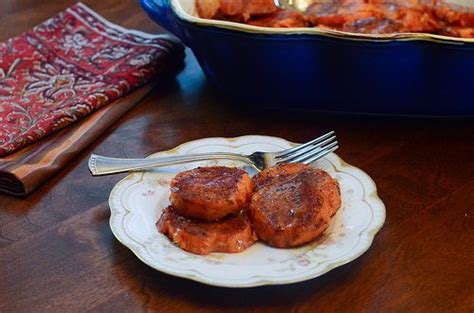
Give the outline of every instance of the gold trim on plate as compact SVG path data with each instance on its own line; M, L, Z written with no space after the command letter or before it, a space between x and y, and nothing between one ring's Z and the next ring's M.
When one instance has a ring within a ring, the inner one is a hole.
M354 33L316 27L310 27L276 28L256 26L246 24L227 21L206 19L191 15L184 10L179 0L170 0L172 10L181 19L200 26L211 27L216 27L254 34L283 35L301 34L308 35L319 35L332 38L354 41L379 42L408 41L426 41L446 44L457 45L470 44L474 43L474 38L466 38L454 37L425 33L404 33L382 34L370 34Z

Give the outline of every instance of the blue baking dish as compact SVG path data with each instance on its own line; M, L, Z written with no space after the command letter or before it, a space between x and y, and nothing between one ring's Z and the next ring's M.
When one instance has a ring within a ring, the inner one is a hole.
M474 90L474 39L457 38L421 33L410 33L383 35L356 34L316 28L290 28L286 29L259 27L231 22L202 19L194 14L194 0L140 0L143 7L152 19L174 34L191 48L208 79L225 95L239 104L254 106L303 110L365 112L370 113L432 115L453 115L462 116L474 114L474 98L470 95Z

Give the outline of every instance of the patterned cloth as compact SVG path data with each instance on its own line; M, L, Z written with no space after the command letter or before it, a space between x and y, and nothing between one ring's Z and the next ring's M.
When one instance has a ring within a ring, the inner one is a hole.
M63 12L19 36L0 44L0 156L8 154L70 124L142 85L155 75L164 71L167 65L182 57L183 47L165 34L154 36L136 31L131 31L110 23L79 2Z

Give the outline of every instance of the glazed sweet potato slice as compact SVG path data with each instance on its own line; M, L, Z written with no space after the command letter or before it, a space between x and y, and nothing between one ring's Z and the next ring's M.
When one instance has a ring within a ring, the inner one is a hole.
M179 215L170 207L167 207L163 212L157 224L158 230L165 235L172 241L184 250L193 253L203 255L213 252L238 253L243 251L252 245L258 239L254 232L245 212L243 211L236 215L229 216L218 221L210 222L190 219Z
M179 214L187 217L211 221L217 220L233 213L236 213L247 206L252 194L253 188L253 182L247 173L243 169L219 166L212 167L201 167L177 174L171 183L171 188L170 201L175 211Z
M336 212L340 206L341 202L340 192L338 184L330 175L323 171L303 164L285 164L261 172L254 179L256 187L249 209L249 218L259 238L273 246L283 248L299 246L312 241L325 231L329 225L331 218Z

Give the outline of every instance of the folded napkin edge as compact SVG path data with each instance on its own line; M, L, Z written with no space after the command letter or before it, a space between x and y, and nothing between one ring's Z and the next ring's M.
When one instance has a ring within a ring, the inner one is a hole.
M141 86L154 76L165 71L164 60L174 61L173 55L182 57L184 48L181 44L174 44L174 38L166 34L153 35L143 32L128 29L112 23L85 5L79 2L30 30L10 40L5 47L17 45L23 45L29 48L7 55L4 64L14 63L16 58L28 59L28 62L22 62L22 67L9 66L17 71L8 71L8 76L0 82L0 100L5 100L9 110L0 111L0 120L9 119L9 123L1 134L0 156L6 156L56 131L93 112L97 109ZM15 122L15 114L22 114L32 122L22 124ZM45 107L47 103L60 103L64 100L67 104L55 107ZM28 102L28 111L15 104L23 103ZM82 34L84 26L91 30ZM109 75L105 83L101 75ZM62 79L60 85L55 84L57 79ZM70 28L61 27L65 22ZM98 38L104 38L99 41L93 41ZM118 60L124 60L121 64Z
M126 33L151 39L164 39L173 41L174 43L182 45L181 41L173 35L169 34L152 34L142 31L134 29L131 29L121 26L110 21L80 1L75 4L83 9L100 21L109 27L117 30L121 32ZM69 6L66 10L74 14L74 13Z

